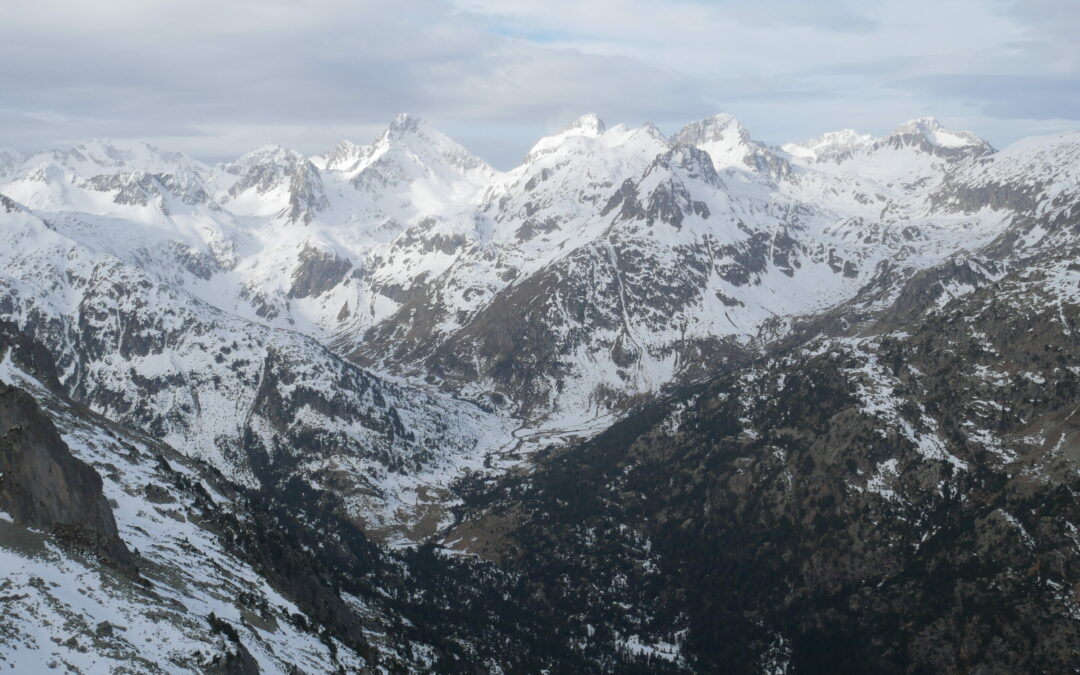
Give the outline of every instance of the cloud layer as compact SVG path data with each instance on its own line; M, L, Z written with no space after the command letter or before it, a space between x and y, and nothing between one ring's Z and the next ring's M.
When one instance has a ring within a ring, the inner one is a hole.
M535 138L583 112L596 111L610 121L656 122L666 129L720 110L736 113L757 137L777 143L846 125L880 134L910 116L935 115L951 125L969 127L1000 145L1027 134L1080 125L1080 19L1070 0L1031 0L1018 4L983 0L774 1L636 0L455 0L365 1L327 0L103 0L90 4L55 0L11 0L0 27L0 144L26 150L69 143L90 136L148 138L206 159L226 158L269 140L314 153L345 137L365 142L400 110L421 114L499 166L515 164Z

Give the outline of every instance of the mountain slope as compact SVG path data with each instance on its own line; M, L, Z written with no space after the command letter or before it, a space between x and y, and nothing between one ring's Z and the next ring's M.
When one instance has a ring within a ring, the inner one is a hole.
M255 324L224 313L134 267L68 239L16 203L4 199L4 225L13 247L1 254L5 271L0 280L0 315L49 350L58 367L57 379L71 397L112 419L148 433L192 456L209 462L241 485L279 486L298 473L344 497L348 514L376 530L390 524L407 493L424 484L434 487L460 464L478 463L507 423L471 405L442 396L385 382L333 356L311 338Z
M899 331L889 311L859 326L856 336L817 339L738 368L633 413L590 442L542 454L535 472L491 482L462 483L468 507L446 543L496 558L525 575L536 592L558 598L578 639L612 648L634 644L694 671L773 672L1039 670L1067 670L1080 656L1076 648L1080 625L1080 542L1076 537L1080 429L1076 421L1080 310L1080 273L1075 268L1077 220L1061 223L1073 243L1070 253L1040 252L1022 268L906 314ZM951 263L902 283L898 304L949 277ZM596 635L588 628L600 622L612 631Z

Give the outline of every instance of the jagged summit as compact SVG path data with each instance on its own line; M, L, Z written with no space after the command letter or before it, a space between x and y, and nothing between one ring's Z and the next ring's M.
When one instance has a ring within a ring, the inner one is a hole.
M785 159L777 156L771 149L752 139L749 133L735 117L728 113L720 113L698 121L689 123L671 138L672 143L694 146L708 153L718 171L729 169L747 169L775 178L786 174L791 170Z
M16 154L7 157L11 171L17 171L20 166L26 171L29 166L37 169L46 164L56 166L85 178L105 174L112 174L124 171L138 171L153 174L189 174L206 175L210 170L206 165L180 152L164 150L146 141L121 139L92 138L68 147L56 148L26 157ZM0 150L0 175L4 175L5 153Z
M389 125L388 130L388 134L403 134L420 130L422 127L426 126L426 122L420 118L408 113L403 112L396 115L394 119Z
M312 161L321 169L330 170L350 170L362 158L370 154L370 147L358 145L350 140L344 139L331 150L319 156L313 157Z
M609 131L605 123L594 113L589 113L581 116L555 133L541 138L535 143L526 156L524 163L529 165L544 156L555 152L569 142L574 144L576 139L591 139L604 137Z
M371 145L376 146L382 143L393 145L404 144L419 144L428 143L441 145L449 143L457 145L444 134L436 129L424 119L408 113L399 113Z
M602 134L607 130L607 126L599 116L595 113L589 113L581 116L561 129L557 135L567 134L573 132L589 135L598 135Z
M910 120L898 126L889 136L897 136L919 135L937 146L948 148L954 148L972 146L988 146L987 142L972 132L964 130L949 130L944 128L939 121L932 117L923 117Z
M221 199L227 202L232 201L240 213L256 215L272 215L290 222L309 223L317 214L329 207L319 169L300 152L274 144L267 144L249 152L236 161L222 166L223 171L236 177Z
M841 157L867 145L872 142L873 138L870 134L860 133L852 129L843 129L837 131L827 132L817 137L804 141L787 143L782 146L783 150L794 157L802 159L829 159Z
M748 133L735 116L729 113L718 113L707 118L689 123L672 137L673 141L680 144L697 146L708 143L739 141L743 143L748 143L750 138Z
M952 158L983 155L993 152L994 148L986 141L970 131L946 129L933 117L924 117L907 121L896 128L886 137L880 140L876 145L880 146L885 145L896 148L910 146L935 155Z
M304 155L298 151L273 143L269 142L249 151L233 162L224 165L229 168L237 168L255 163L294 163L305 159Z
M829 132L805 141L787 143L781 147L792 160L805 165L815 165L827 171L830 164L852 169L851 161L871 162L858 172L884 177L887 167L903 172L922 165L911 160L892 160L882 163L881 153L899 152L908 153L914 152L916 156L933 157L951 161L988 154L994 151L990 144L972 132L946 129L939 121L931 117L923 117L907 121L899 125L888 134L879 138L850 129Z
M392 159L397 165L419 163L423 169L439 174L447 172L492 171L485 162L423 119L408 113L399 113L380 136L369 146L357 149L359 154L366 154L367 162L383 161L388 163Z

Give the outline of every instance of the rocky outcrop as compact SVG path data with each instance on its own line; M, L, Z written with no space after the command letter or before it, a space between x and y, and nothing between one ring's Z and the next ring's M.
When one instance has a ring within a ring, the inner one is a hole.
M134 559L119 535L115 519L102 491L102 479L91 466L73 457L53 424L28 393L12 386L0 385L0 508L10 514L17 523L52 530L67 540L87 547L105 556L114 564L127 568L133 565Z
M287 190L288 200L276 215L288 222L307 224L320 212L329 208L321 175L317 167L298 152L270 145L256 150L246 155L236 162L224 165L223 171L238 176L238 180L228 189L228 197L235 198L250 190L259 195L278 193Z
M289 298L302 298L320 295L342 282L352 266L351 261L332 252L320 250L306 245L299 255L299 264L292 274L292 285L289 291Z

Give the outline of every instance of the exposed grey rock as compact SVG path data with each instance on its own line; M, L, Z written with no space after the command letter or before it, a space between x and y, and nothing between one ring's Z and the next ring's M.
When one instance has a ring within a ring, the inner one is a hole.
M239 175L239 179L229 188L228 194L234 198L253 188L258 194L263 194L287 184L289 196L288 204L279 215L290 222L307 224L320 212L329 207L320 173L317 167L297 152L274 146L269 146L250 153L236 162L224 166L224 171Z
M72 456L50 419L44 414L30 395L12 386L0 384L0 507L12 515L16 522L51 530L106 555L112 562L122 567L132 567L134 559L120 538L112 512L102 492L102 480L93 468Z
M352 262L348 259L339 256L335 253L305 246L299 256L299 264L292 274L292 284L288 294L289 298L302 298L320 295L342 282L352 267Z

